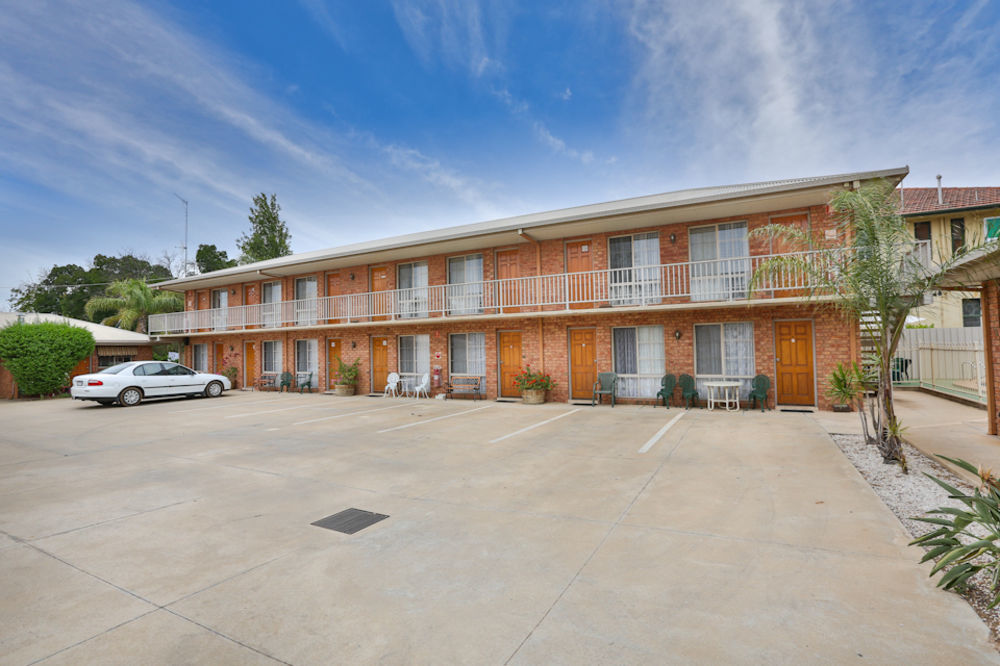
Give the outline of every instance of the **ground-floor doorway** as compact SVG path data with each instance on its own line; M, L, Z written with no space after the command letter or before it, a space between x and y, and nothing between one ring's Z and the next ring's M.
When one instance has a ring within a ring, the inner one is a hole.
M373 393L381 391L386 387L389 371L389 348L390 338L383 336L379 337L373 336L371 339L371 392Z
M570 329L569 334L570 362L570 399L590 399L593 395L593 386L596 380L596 329L590 328L588 329Z
M520 397L520 392L514 383L514 379L522 370L522 337L520 331L506 331L498 333L499 393L500 397Z
M815 405L815 383L814 360L813 325L811 320L775 321L776 383L776 399L778 404L810 406Z

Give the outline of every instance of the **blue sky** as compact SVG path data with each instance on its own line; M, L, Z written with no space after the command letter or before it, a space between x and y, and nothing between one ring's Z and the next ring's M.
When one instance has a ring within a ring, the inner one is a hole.
M233 253L255 192L276 193L297 251L523 213L691 187L911 165L910 186L930 186L939 172L947 185L1000 185L1000 2L891 2L787 3L774 0L686 1L500 2L453 0L365 2L240 0L191 3L49 2L6 2L0 21L0 296L54 264L85 263L95 254L131 251L158 260L183 242L183 207L174 192L190 201L190 249L211 242Z

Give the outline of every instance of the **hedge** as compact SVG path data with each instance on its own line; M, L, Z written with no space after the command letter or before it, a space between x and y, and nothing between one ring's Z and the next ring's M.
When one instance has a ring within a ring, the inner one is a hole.
M0 362L10 371L23 395L40 395L53 393L67 386L70 372L79 362L93 353L95 345L94 337L88 330L65 323L47 322L31 323L14 323L0 330Z

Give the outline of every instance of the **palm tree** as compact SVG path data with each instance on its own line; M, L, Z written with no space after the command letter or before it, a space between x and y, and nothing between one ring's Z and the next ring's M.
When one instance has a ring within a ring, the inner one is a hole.
M92 320L97 316L112 312L100 322L105 325L146 333L148 315L153 314L179 311L183 309L183 299L179 294L161 291L154 291L142 280L131 278L114 282L106 288L104 296L95 296L88 301L85 306L86 315Z
M867 441L877 446L886 463L899 463L905 474L906 463L901 444L901 426L895 415L892 398L892 364L909 312L921 304L924 294L939 287L947 269L977 247L967 247L955 253L952 258L939 264L932 263L930 249L917 244L899 213L899 201L893 184L878 180L855 190L838 191L830 202L837 224L837 238L824 247L816 248L813 238L800 230L783 225L773 224L754 230L754 234L809 246L813 253L774 257L762 263L753 276L753 289L765 289L782 275L796 274L808 279L810 300L829 302L850 320L859 322L871 348L870 356L864 359L867 386L875 389L874 399L869 402L873 430L869 432L863 409L859 409Z

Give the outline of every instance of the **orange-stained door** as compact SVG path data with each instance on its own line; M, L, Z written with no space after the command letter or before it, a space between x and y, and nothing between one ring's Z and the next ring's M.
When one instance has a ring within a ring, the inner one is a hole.
M780 321L775 323L776 347L776 403L790 405L815 405L813 353L813 330L812 321Z
M571 399L590 399L593 395L593 386L596 380L596 329L572 329L569 333Z
M371 337L371 343L372 347L371 352L371 373L372 377L371 392L374 393L381 392L385 388L389 371L389 353L389 337Z
M338 339L330 339L328 342L327 356L328 366L328 387L333 387L336 383L337 375L339 367L339 361L341 357L341 341Z
M257 377L257 366L256 343L246 341L245 345L244 364L245 362L244 375L245 379L244 386L249 387L253 387Z
M496 253L497 279L501 280L499 287L500 306L502 312L518 312L519 308L509 306L518 305L522 302L522 292L528 286L515 279L519 277L518 250L504 250Z
M372 313L379 316L373 316L371 320L384 320L390 318L386 315L392 311L391 302L391 295L388 291L390 282L389 277L389 268L386 266L377 267L371 268L371 283L372 299ZM377 292L388 292L381 294Z
M567 242L565 247L566 257L566 272L572 274L567 276L567 298L572 303L568 306L572 309L583 309L592 307L594 288L593 281L595 276L591 272L593 268L592 254L593 248L590 240ZM578 272L580 275L571 275Z
M498 351L500 367L499 373L500 385L499 393L501 397L518 397L521 393L514 384L514 377L522 371L522 343L521 332L517 331L500 332L498 336Z
M215 374L221 374L224 367L224 360L225 346L219 342L214 345L214 370Z

